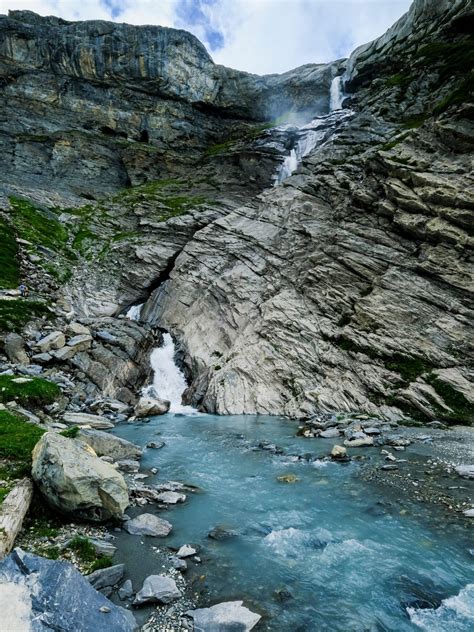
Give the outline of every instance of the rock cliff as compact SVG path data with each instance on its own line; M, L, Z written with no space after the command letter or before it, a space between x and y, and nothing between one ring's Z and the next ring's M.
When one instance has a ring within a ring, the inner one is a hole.
M79 315L118 315L133 304L146 302L141 318L172 333L179 345L181 361L190 383L186 399L204 410L221 413L265 413L307 417L320 410L363 411L391 418L403 415L471 422L473 397L469 342L472 323L472 152L474 141L472 121L472 1L415 0L409 12L382 37L356 50L349 59L324 66L306 66L281 76L258 77L215 66L200 43L188 34L158 27L133 27L100 22L72 23L19 11L1 19L0 70L3 78L2 167L5 194L21 193L36 201L36 213L55 205L57 221L66 228L77 260L62 259L71 270L68 286L69 300ZM306 120L321 115L318 142L295 172L279 186L272 186L276 168L305 131L296 126L275 127L274 117L292 113ZM344 111L328 114L330 81L341 72L347 95Z

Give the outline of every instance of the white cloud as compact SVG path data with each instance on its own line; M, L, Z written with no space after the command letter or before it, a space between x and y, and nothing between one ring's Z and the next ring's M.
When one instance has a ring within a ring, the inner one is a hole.
M8 9L29 9L44 15L58 15L69 20L92 19L113 19L134 24L157 24L186 28L199 37L210 50L211 46L206 40L206 33L212 30L221 32L224 38L224 47L211 53L215 61L232 67L257 73L282 72L306 63L324 62L348 55L354 48L380 35L408 9L411 0L212 0L191 0L200 6L207 19L203 24L189 18L188 24L182 10L178 16L178 8L184 9L182 0L0 0L0 13L6 13ZM190 5L188 0L187 8L188 14Z

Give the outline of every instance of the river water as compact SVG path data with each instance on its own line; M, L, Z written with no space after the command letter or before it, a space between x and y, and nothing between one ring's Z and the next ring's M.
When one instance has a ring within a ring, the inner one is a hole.
M186 503L159 513L173 524L171 536L157 543L178 547L187 542L199 546L202 563L188 570L188 577L199 576L206 603L243 598L247 606L265 616L256 629L281 632L425 630L431 632L462 632L474 629L473 546L465 529L440 510L384 493L358 476L362 465L356 462L344 465L319 460L329 452L334 440L311 441L295 436L296 424L283 418L246 416L181 415L167 414L142 423L118 425L113 432L142 446L152 440L163 440L166 445L161 450L145 449L141 470L158 467L158 474L147 479L147 484L167 480L185 481L198 487L200 492L188 495ZM157 544L152 538L143 538L143 545L130 538L130 567L138 583L154 571L151 547ZM208 538L209 531L218 525L235 532L234 537L218 541ZM284 454L274 454L265 441L283 448ZM277 480L289 474L298 479L291 483ZM313 452L300 461L295 456ZM145 511L155 511L151 505Z

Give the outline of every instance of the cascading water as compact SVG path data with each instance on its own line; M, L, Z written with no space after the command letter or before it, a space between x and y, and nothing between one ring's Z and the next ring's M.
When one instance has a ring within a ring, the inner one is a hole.
M343 81L342 76L336 76L332 81L330 89L330 112L342 109L343 102L345 97L343 89Z
M126 317L131 320L136 321L140 321L141 311L143 307L143 303L138 305L134 305L130 307L126 314Z
M328 121L329 117L341 117L347 114L346 110L341 112L344 99L343 84L342 76L333 78L330 89L330 110L329 115L317 117L308 124L299 128L299 139L279 168L275 176L275 186L279 185L287 178L294 173L304 157L308 155L314 148L319 143L324 140L329 126ZM289 126L283 126L279 129L289 129Z
M150 360L152 368L154 372L153 384L145 389L145 394L150 397L158 397L171 402L170 413L193 414L199 412L191 406L184 406L182 403L182 397L183 393L187 387L186 379L183 373L175 363L174 359L175 351L175 346L171 336L168 332L163 335L163 345L152 352Z

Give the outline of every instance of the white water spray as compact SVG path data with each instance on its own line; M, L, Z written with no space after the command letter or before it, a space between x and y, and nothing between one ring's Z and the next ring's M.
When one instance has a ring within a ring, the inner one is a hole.
M138 305L134 305L130 307L126 314L126 317L134 321L138 321L140 320L141 312L143 305L144 304L140 304Z
M330 89L330 112L342 109L343 102L345 97L343 89L343 83L342 76L336 76L332 81Z
M175 347L172 337L168 332L163 335L163 345L152 352L151 357L151 366L154 372L153 384L145 389L145 394L150 397L158 397L162 399L170 401L171 404L169 412L173 413L192 414L199 412L191 406L184 406L182 403L182 396L187 386L184 374L175 363L174 359L175 351Z

